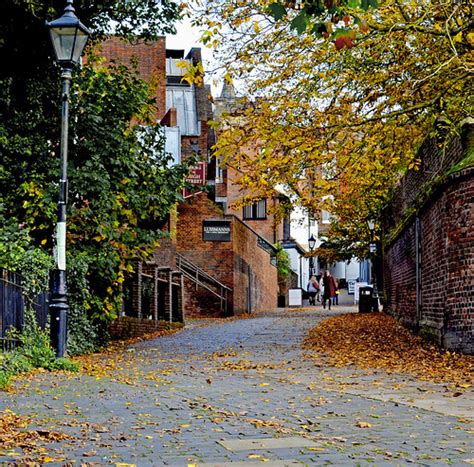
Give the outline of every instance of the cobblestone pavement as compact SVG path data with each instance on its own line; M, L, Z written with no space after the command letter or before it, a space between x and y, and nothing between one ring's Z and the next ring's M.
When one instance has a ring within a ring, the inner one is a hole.
M44 373L36 376L31 382L18 382L16 393L0 395L0 409L33 417L29 428L65 432L72 439L42 445L44 452L57 461L49 465L63 465L68 462L90 465L125 463L138 465L260 466L265 461L270 466L311 465L406 465L466 465L474 462L472 413L472 392L452 398L443 386L382 373L316 366L301 350L301 342L306 332L324 318L353 308L340 307L330 313L316 307L304 310L281 310L242 320L191 322L185 330L176 334L137 344L116 356L117 368L111 367L109 377L70 376ZM19 445L13 452L0 452L0 461L13 462L25 453Z

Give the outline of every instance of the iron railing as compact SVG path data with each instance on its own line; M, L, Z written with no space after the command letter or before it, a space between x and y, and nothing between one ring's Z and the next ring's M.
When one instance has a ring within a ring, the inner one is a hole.
M184 276L191 280L196 285L196 289L200 287L205 289L217 297L220 301L220 308L227 316L229 294L233 290L210 275L180 254L176 252L177 266Z
M0 350L7 350L16 345L16 340L12 338L8 335L8 331L14 329L21 330L24 324L25 302L24 291L22 285L22 278L20 274L0 268ZM48 294L42 293L31 301L32 306L35 311L37 323L44 329L46 325L48 313Z

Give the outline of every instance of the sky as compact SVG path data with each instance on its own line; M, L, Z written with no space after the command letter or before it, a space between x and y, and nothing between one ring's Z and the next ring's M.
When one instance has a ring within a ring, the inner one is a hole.
M185 19L176 25L177 33L176 35L166 35L166 47L169 49L185 49L185 56L192 47L200 47L203 59L204 70L210 70L214 64L212 50L208 48L199 42L201 35L199 28L192 26L190 19ZM220 92L222 85L220 82L214 83L209 79L205 80L207 84L211 84L213 96L217 96Z

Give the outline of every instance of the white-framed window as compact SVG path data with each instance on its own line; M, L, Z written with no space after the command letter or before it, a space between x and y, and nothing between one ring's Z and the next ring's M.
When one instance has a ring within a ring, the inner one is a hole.
M266 219L266 199L262 199L250 205L243 206L243 216L244 220L259 220Z
M218 183L224 183L224 177L223 164L222 166L221 161L218 157L215 162L216 164L216 173L215 182Z

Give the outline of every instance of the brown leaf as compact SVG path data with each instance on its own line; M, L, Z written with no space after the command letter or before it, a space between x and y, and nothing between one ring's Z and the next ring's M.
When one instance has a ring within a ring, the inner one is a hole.
M356 424L357 427L362 428L369 428L373 426L371 424L366 422L358 421Z

